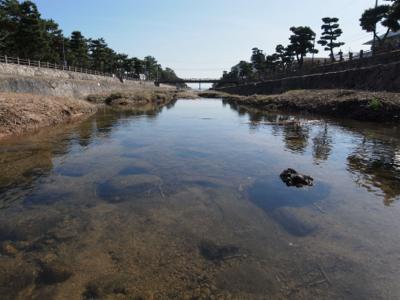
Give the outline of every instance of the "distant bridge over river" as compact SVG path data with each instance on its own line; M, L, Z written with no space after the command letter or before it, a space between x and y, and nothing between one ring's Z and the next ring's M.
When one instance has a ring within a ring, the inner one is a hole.
M208 83L215 84L223 81L221 79L207 78L178 78L180 79L170 80L165 80L161 79L155 81L155 83L158 87L160 84L167 84L172 85L191 83L198 83L199 85L199 89L201 89L201 84L204 83ZM223 80L224 83L231 83L238 84L240 80Z

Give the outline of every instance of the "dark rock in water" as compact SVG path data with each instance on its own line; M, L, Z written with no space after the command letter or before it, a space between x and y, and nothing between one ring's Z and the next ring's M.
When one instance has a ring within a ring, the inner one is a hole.
M41 262L40 264L41 270L39 274L38 281L38 283L49 285L58 283L66 281L72 274L72 273L67 266L67 265L60 261L53 261L51 262Z
M132 295L129 291L129 287L132 287L133 278L123 274L112 276L104 276L87 283L86 290L83 294L83 299L114 299L119 298L126 299L128 295L130 299L145 299L140 296L136 295Z
M314 179L310 176L301 174L294 170L289 168L290 169L285 170L280 174L280 178L281 178L283 182L285 182L287 186L294 186L298 188L300 188L304 186L313 186L313 183Z
M226 245L220 246L210 241L202 241L199 245L199 250L201 255L208 260L215 261L213 262L218 262L223 260L230 256L236 255L239 251L239 248L235 246L231 245Z

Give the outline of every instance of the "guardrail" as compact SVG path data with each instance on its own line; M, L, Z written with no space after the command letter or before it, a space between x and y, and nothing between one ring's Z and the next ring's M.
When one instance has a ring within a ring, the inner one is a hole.
M400 61L400 50L395 50L395 51L380 53L373 55L368 51L361 52L357 55L352 53L345 55L340 55L338 59L332 62L328 59L322 62L320 61L307 61L300 69L296 66L292 69L281 71L283 70L278 70L267 75L264 79L268 80L281 79L286 77L308 75L319 73L323 73L340 71L344 71L350 69L366 67L381 64L386 64Z
M35 60L25 59L10 57L6 55L2 56L0 54L0 63L22 65L40 68L59 70L71 72L80 73L98 76L109 77L115 77L126 80L140 81L140 79L135 78L127 76L118 76L114 74L110 73L101 72L85 68L54 63L39 61Z

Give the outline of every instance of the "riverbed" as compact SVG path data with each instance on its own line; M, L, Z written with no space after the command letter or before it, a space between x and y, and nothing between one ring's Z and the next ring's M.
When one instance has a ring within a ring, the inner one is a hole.
M166 299L400 299L400 248L400 128L396 125L321 118L313 116L268 113L252 108L225 103L219 99L177 100L167 106L137 111L118 111L102 109L85 121L0 142L0 298L6 299ZM314 177L314 186L301 188L287 187L278 175L288 167Z

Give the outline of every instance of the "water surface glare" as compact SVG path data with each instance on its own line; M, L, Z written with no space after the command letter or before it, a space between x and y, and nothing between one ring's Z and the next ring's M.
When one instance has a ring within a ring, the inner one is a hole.
M119 112L104 110L84 122L0 142L0 299L400 299L400 203L400 129L396 126L323 119L316 117L266 113L255 109L230 105L220 100L201 99L197 100L180 100L165 107L156 107L138 112ZM315 186L301 189L286 186L278 176L287 167L315 177Z

